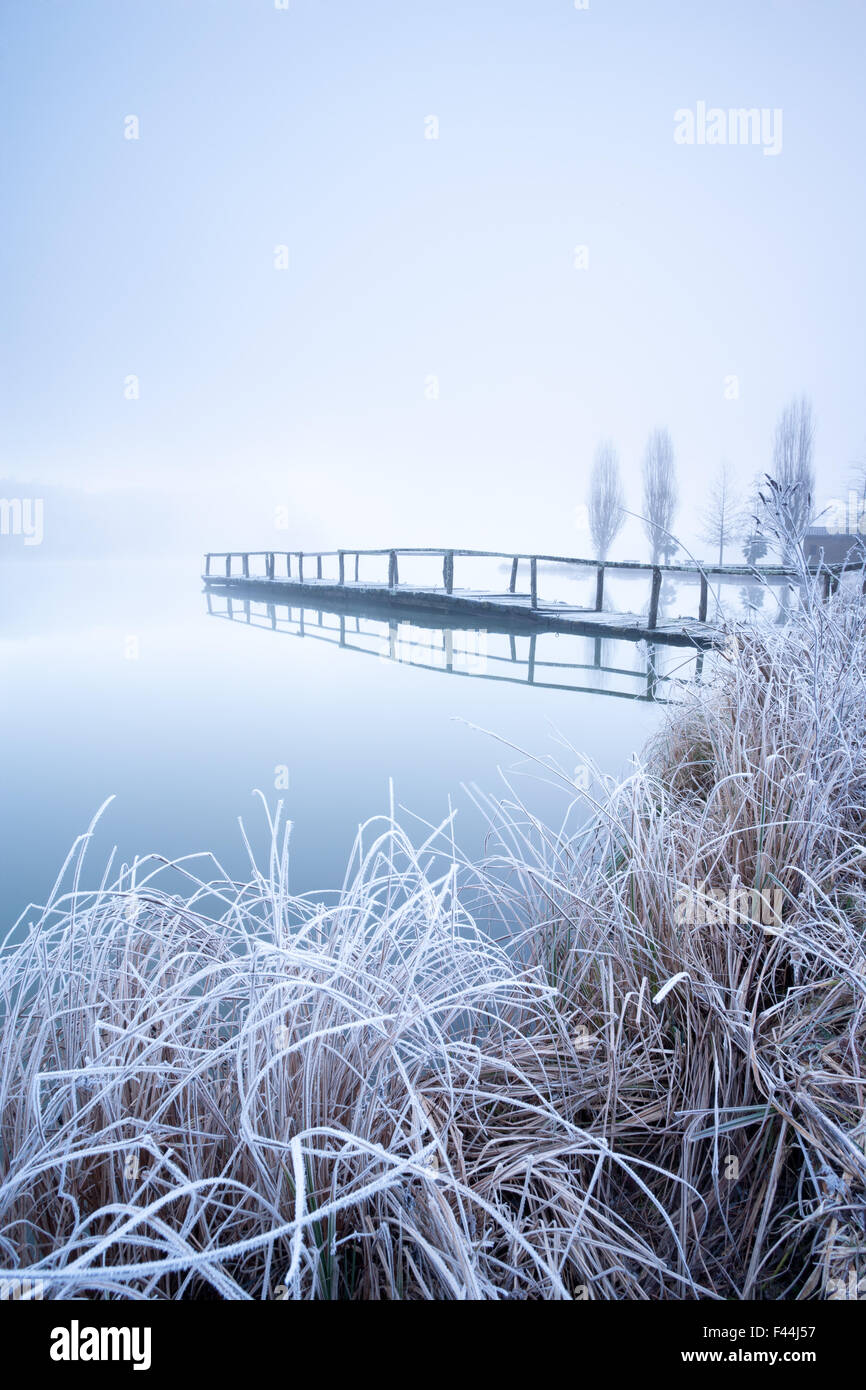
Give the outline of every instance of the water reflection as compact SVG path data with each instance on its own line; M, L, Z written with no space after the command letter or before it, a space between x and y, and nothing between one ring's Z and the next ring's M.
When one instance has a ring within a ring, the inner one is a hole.
M419 611L402 617L366 610L363 603L347 599L340 607L306 606L205 590L207 613L213 617L302 639L324 642L351 652L457 676L577 693L602 694L614 698L668 703L681 683L701 681L706 653L677 646L544 630L522 620L495 620L483 630L454 614L445 628L438 617Z

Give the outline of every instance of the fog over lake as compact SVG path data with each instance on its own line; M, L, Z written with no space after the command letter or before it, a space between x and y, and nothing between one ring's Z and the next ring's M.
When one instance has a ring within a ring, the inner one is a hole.
M4 912L7 927L29 901L44 899L72 842L108 795L117 796L100 823L89 857L94 884L113 845L124 860L154 850L170 857L210 849L238 876L248 872L236 818L243 816L253 840L264 824L250 791L259 787L273 804L281 797L293 822L291 884L295 893L339 887L358 824L388 809L391 777L396 803L423 820L438 823L456 806L455 833L467 854L481 849L483 824L463 786L504 796L498 769L509 770L533 809L564 814L568 795L544 783L544 772L515 750L553 758L574 775L577 761L557 740L557 731L609 773L621 773L660 718L657 705L526 685L525 637L520 637L515 684L480 678L481 668L509 655L508 638L485 642L458 632L457 675L446 672L437 639L402 627L395 661L389 658L388 625L365 624L367 655L317 638L318 613L309 610L304 640L242 621L222 622L209 615L196 567L116 564L9 566L4 570L2 716L8 732L4 776L16 794L4 800L3 852ZM604 641L604 664L634 670L634 677L575 674L574 678L639 695L646 691L645 658L634 644ZM552 660L594 662L593 640L541 635ZM672 649L670 665L689 663L689 653Z

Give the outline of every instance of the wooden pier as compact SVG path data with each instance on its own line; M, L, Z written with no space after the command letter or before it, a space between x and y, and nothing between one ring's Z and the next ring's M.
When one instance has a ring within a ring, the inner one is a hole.
M336 605L353 597L388 611L399 610L461 616L483 627L485 620L518 620L534 628L710 649L721 640L720 627L708 618L710 587L714 580L740 578L743 582L768 580L789 581L795 572L782 566L709 566L606 561L565 556L457 549L343 549L334 551L236 551L207 553L202 578L208 589L267 595L285 602ZM646 578L646 609L640 612L605 610L605 581L612 572ZM697 614L693 617L665 618L660 612L661 587L666 578L698 582ZM556 574L594 579L594 603L582 605L542 596L540 582L548 586ZM508 577L501 588L458 587L455 576L471 561L494 561ZM405 579L406 570L421 563L436 566L435 582ZM361 577L362 562L376 573Z

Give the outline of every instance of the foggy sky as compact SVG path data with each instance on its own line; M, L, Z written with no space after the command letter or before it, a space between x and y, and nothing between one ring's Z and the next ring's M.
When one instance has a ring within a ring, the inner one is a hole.
M286 12L267 0L152 0L148 4L11 2L3 11L3 477L22 487L112 489L119 521L146 546L164 509L167 533L197 546L450 545L590 552L576 519L596 442L610 436L620 449L630 506L640 510L639 465L646 434L659 424L672 430L683 495L675 529L691 544L706 481L725 458L744 484L769 463L774 419L791 394L807 391L815 403L820 496L838 495L864 443L863 83L864 5L735 0L723 6L596 0L580 11L568 0L293 0ZM722 109L763 108L782 112L782 149L677 144L674 112L701 104ZM647 545L635 522L614 553L645 557ZM278 506L290 506L290 535L273 526ZM157 497L156 507L134 505L140 488ZM137 117L139 139L124 139L128 116ZM575 246L588 247L586 269L575 268ZM739 398L725 399L726 381L736 376ZM141 395L123 396L132 375Z

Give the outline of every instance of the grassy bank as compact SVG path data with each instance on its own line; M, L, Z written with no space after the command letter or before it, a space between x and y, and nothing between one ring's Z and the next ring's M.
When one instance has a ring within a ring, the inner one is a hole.
M598 803L591 826L568 838L503 824L488 863L469 870L431 843L415 847L391 819L366 826L352 879L336 905L322 908L288 897L285 836L274 824L270 861L239 886L218 871L144 864L91 894L74 882L0 959L0 1174L0 1266L44 1281L46 1296L286 1298L763 1298L840 1296L866 1274L864 1103L866 716L866 615L861 598L838 594L829 606L814 604L785 630L740 630L708 689L687 694L632 776ZM480 925L501 915L521 922L518 948L499 946ZM766 921L748 889L778 909Z

